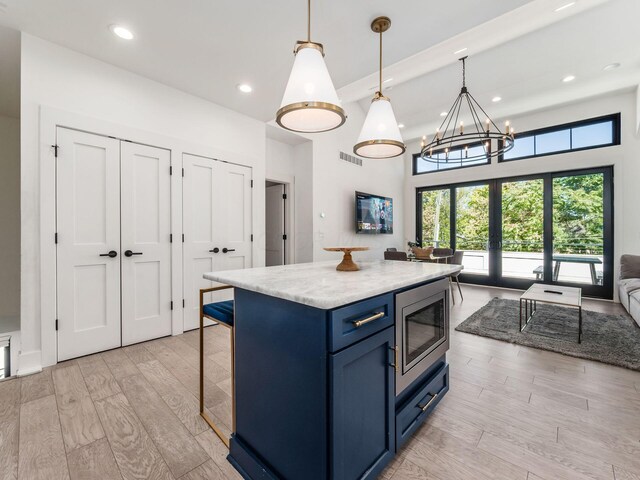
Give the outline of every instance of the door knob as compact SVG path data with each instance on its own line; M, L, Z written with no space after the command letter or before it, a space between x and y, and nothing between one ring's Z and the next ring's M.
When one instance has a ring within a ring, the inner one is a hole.
M130 250L126 250L124 253L124 254L126 257L130 257L134 255L143 255L143 253L141 252L133 252Z
M101 257L105 257L107 256L111 258L115 258L117 256L117 252L114 250L112 250L105 254L100 254Z
M225 247L225 248L222 249L223 254L224 253L231 252L235 251L235 249L229 249Z
M221 250L217 247L216 247L213 249L208 251L211 253L217 253Z

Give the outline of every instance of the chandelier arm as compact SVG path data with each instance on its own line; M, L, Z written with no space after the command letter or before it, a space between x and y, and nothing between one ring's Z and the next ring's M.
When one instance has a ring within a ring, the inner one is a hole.
M482 124L476 111L472 104L471 100L469 99L469 95L466 96L466 97L473 120L474 125L478 134L482 136L485 132L481 131L479 127L479 125L483 125Z
M442 122L440 126L440 129L442 129L447 121L447 118L448 120L450 113L454 111L455 107L458 102L460 98L458 95L453 103L453 104L449 110L446 117L445 118Z
M447 122L445 127L443 131L441 133L444 139L447 135L447 132L451 123L454 118L454 112L457 110L459 113L461 100L460 96L458 96L452 107L452 108L447 116L443 122L443 126L445 122ZM455 124L453 128L455 129ZM437 138L437 133L436 136Z
M453 142L456 136L456 129L458 125L458 120L460 116L460 112L462 107L462 96L461 94L459 98L460 100L456 114L456 118L453 126L449 144L449 148L450 150L453 146Z
M501 131L500 129L484 110L480 104L477 101L470 93L469 95L471 99L478 107L487 118L489 118L489 119L491 123L499 133Z

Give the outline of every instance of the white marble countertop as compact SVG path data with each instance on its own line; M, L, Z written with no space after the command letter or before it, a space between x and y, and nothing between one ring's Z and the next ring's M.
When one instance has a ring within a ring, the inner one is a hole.
M340 260L332 261L256 268L205 273L204 278L217 282L322 309L330 309L423 282L444 277L461 270L463 266L433 263L390 261L356 261L361 270L354 272L340 272L335 269Z

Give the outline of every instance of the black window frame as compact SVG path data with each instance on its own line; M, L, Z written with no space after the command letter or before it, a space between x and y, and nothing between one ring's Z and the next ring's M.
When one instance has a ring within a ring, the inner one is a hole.
M534 137L534 153L535 151L535 137L540 135L569 130L570 145L569 149L523 156L509 159L505 159L503 154L498 155L498 163L504 163L567 153L603 148L619 145L621 144L621 113L616 113L563 124L528 131L516 134L516 141L520 138L525 138ZM575 148L572 147L573 140L572 129L608 122L612 121L612 142L604 144Z
M422 157L420 153L412 155L412 175L414 176L437 173L452 171L461 169L465 168L478 167L492 164L491 163L491 150L486 154L486 163L475 163L466 165L462 165L450 168L445 169L422 172L417 172L417 159ZM459 147L453 148L452 147L451 152L456 152L464 149L463 145ZM469 145L469 147L482 146L483 142L476 142ZM490 142L490 148L493 146Z

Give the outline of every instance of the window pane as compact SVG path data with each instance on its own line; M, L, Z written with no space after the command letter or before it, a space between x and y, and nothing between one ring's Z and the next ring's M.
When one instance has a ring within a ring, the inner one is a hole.
M504 159L506 160L529 156L533 156L535 154L534 145L534 136L524 137L520 137L516 136L513 148L504 154Z
M450 248L451 244L450 239L450 189L444 189L442 190L426 191L422 193L422 237L423 245L429 245L440 248Z
M613 121L608 121L606 122L579 127L572 129L572 148L582 148L600 145L613 144Z
M602 271L604 239L604 174L592 174L553 178L553 260L554 266L553 281L599 285L602 284Z
M544 184L543 179L536 179L502 183L502 277L517 278L523 278L540 281L544 278L543 272L544 264L544 203L543 198Z
M464 251L463 260L464 272L473 274L488 275L489 271L489 254L488 250L489 228L489 184L456 188L456 249Z
M567 150L571 149L570 129L563 130L539 135L536 135L536 142L535 146L536 154L541 154Z

